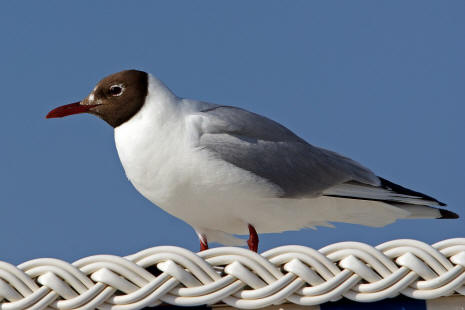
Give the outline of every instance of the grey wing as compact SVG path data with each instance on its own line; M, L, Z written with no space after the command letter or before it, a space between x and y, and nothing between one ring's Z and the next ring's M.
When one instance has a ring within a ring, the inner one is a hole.
M200 129L199 146L205 148L220 158L236 166L263 178L282 189L282 197L292 198L311 197L322 195L343 198L369 200L386 202L397 206L408 205L441 206L445 204L427 195L406 188L376 176L373 172L354 161L348 158L331 151L311 145L280 124L260 115L239 108L227 106L214 106L198 113L203 119ZM441 209L441 216L445 211Z
M203 118L199 143L201 147L205 148L220 158L238 167L246 170L267 180L282 189L283 197L293 198L304 197L315 197L336 186L350 181L377 187L380 183L380 179L369 170L356 162L331 151L316 147L309 144L285 127L269 119L254 113L238 108L226 106L218 106L199 112Z

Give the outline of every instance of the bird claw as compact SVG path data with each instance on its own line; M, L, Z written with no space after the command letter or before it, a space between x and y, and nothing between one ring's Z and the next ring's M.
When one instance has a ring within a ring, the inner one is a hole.
M248 240L247 243L250 250L256 252L258 251L258 246L259 240L258 235L254 227L250 224L248 224L249 233L250 235Z

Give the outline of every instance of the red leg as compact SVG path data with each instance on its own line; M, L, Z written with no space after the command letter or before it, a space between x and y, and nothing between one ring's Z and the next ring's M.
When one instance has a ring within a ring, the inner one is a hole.
M208 243L206 238L203 234L201 237L200 235L200 251L203 251L208 249L209 247L208 248Z
M258 251L258 247L259 241L258 235L255 229L252 225L249 224L248 227L250 235L248 240L247 243L248 245L250 250L256 252Z

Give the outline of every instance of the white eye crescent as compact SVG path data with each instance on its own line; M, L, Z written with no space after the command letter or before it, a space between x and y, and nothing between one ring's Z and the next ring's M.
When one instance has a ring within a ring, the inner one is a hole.
M109 89L110 94L113 96L120 96L124 91L124 87L122 85L118 84L119 85L112 85Z

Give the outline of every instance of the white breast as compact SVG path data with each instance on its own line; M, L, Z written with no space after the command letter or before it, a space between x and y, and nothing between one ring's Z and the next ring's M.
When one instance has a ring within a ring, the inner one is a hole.
M115 129L115 140L118 153L127 176L131 182L142 195L169 213L185 221L199 230L205 228L233 233L245 233L247 229L247 214L252 200L273 196L273 190L267 182L226 162L214 158L205 150L196 148L196 136L190 116L194 104L189 106L189 101L181 101L170 93L160 96L160 91L156 92L149 91L148 99L140 111L130 120Z

